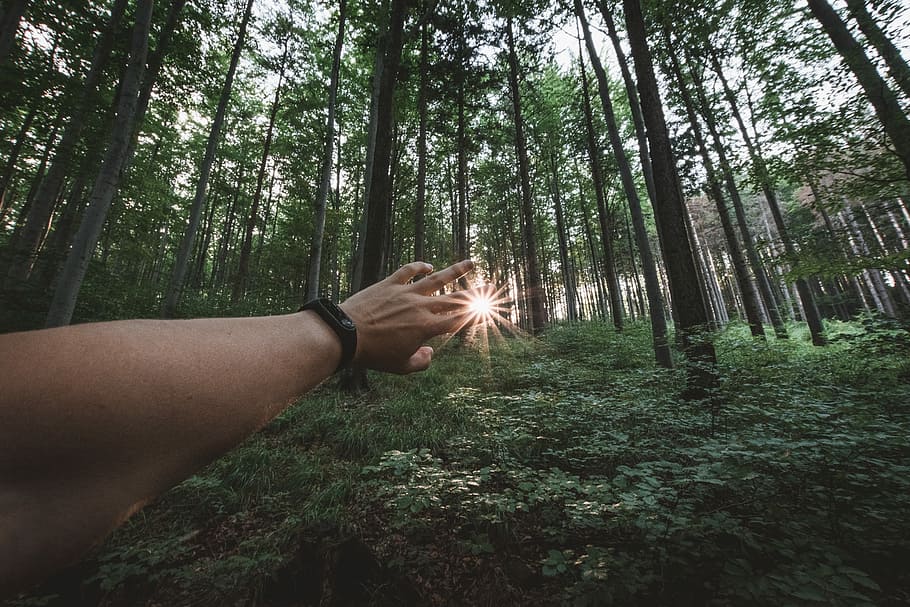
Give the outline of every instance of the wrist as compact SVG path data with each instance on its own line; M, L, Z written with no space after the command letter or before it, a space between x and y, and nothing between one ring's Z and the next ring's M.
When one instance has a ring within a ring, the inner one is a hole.
M300 309L316 316L321 323L333 333L340 348L340 353L335 371L350 367L357 353L357 330L353 321L342 308L327 298L319 298L308 302Z

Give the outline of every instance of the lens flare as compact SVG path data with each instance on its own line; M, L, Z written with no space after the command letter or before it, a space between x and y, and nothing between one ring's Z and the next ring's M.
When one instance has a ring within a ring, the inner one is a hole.
M488 295L481 295L470 299L467 305L470 312L475 316L482 319L486 319L491 316L494 304Z

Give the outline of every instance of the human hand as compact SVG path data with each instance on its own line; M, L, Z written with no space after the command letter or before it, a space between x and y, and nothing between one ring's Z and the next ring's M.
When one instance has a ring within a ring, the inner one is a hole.
M357 349L353 362L355 366L402 374L425 370L431 362L433 349L424 343L431 337L458 330L468 315L466 304L469 290L434 296L441 288L469 272L475 265L467 259L434 273L431 265L423 262L415 262L405 265L385 279L351 296L341 306L357 327ZM409 282L418 274L428 274L421 281Z

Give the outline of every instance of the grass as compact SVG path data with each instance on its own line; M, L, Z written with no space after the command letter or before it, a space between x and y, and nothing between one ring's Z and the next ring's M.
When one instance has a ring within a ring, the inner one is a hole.
M273 588L304 543L357 537L369 547L389 578L403 579L420 598L412 604L451 605L813 605L897 605L910 600L910 578L901 565L910 557L910 344L903 328L869 320L829 325L832 345L813 349L797 331L789 341L754 342L744 327L735 325L716 336L721 382L719 415L679 400L682 374L653 367L646 326L630 326L622 335L600 322L552 327L541 340L512 340L494 347L489 358L468 347L446 346L428 372L416 377L376 377L371 394L350 397L325 384L244 444L137 515L79 569L74 584L103 605L278 605ZM67 589L52 584L14 605L64 604ZM394 583L371 602L396 605Z

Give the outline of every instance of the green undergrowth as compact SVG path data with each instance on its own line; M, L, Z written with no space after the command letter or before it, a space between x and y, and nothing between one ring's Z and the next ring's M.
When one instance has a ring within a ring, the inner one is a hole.
M870 319L829 325L830 346L814 349L795 327L789 340L752 341L745 327L734 325L715 337L721 381L715 410L681 401L682 373L654 368L646 326L634 325L621 334L598 322L553 327L539 340L511 339L484 350L451 343L440 349L432 369L418 377L373 377L373 392L355 397L326 384L228 455L136 515L86 566L83 580L100 588L101 604L269 604L267 589L276 572L292 557L301 537L329 527L363 539L385 566L411 581L429 605L898 605L910 597L910 371L910 339L905 329ZM49 603L37 594L19 604Z

